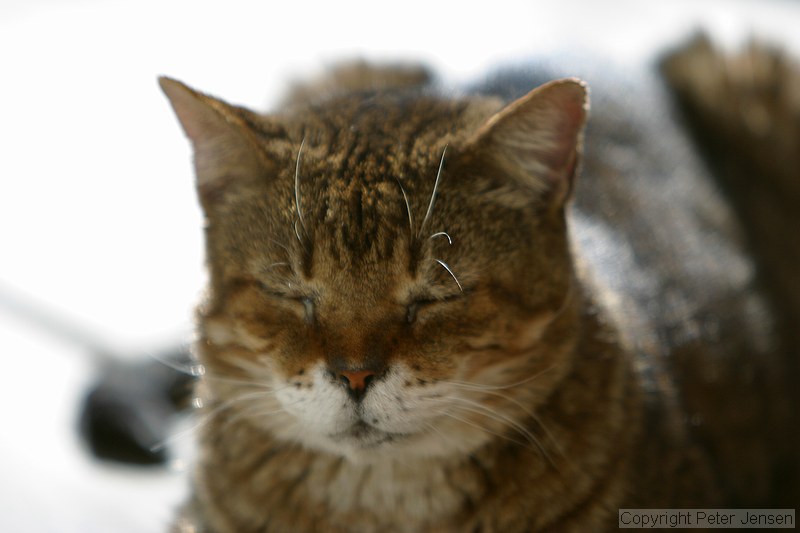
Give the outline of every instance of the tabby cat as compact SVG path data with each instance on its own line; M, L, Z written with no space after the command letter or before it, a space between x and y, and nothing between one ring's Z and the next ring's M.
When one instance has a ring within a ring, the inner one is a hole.
M703 508L775 503L773 476L787 452L773 429L781 425L781 377L768 302L759 293L753 267L740 241L738 223L656 97L658 89L646 78L636 88L598 85L591 124L585 133L589 103L587 84L575 78L556 79L525 93L534 78L522 72L496 76L475 91L447 96L414 69L405 72L361 66L295 93L275 114L263 115L222 102L166 77L159 80L194 148L197 187L205 216L210 288L200 312L197 355L206 370L197 388L204 415L192 495L173 528L180 532L465 532L590 531L616 528L618 508ZM638 118L629 109L639 106L648 113Z

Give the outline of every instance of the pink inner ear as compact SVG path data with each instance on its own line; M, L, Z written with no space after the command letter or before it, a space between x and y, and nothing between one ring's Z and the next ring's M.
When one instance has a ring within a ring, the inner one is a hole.
M576 80L569 79L554 81L537 88L509 105L489 121L480 136L488 138L492 157L526 188L535 191L556 190L556 197L566 198L571 187L571 181L580 148L581 137L588 107L587 93L584 84Z
M159 83L169 99L185 133L192 142L194 150L194 161L198 190L204 206L208 207L224 197L224 193L244 182L248 182L263 169L261 160L240 118L234 109L221 101L194 91L180 82L166 78L160 78Z
M582 102L578 102L569 99L553 102L559 111L553 127L554 137L554 145L552 150L541 155L547 159L547 164L554 172L559 174L573 166L578 145L585 118Z
M161 76L159 83L162 89L169 99L185 133L195 145L224 134L228 128L223 117L206 102L201 95L180 82Z
M524 103L526 117L518 117L519 121L528 120L532 123L531 140L531 149L549 168L552 174L551 179L559 179L564 172L569 170L573 165L586 115L586 92L582 85L573 81L562 81L545 85L530 95L531 99ZM543 142L537 142L537 136L542 138Z

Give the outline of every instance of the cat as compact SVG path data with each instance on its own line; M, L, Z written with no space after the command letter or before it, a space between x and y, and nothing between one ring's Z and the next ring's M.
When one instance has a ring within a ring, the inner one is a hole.
M198 315L197 355L206 370L197 387L203 415L192 495L173 527L176 532L464 532L591 531L616 529L619 508L769 507L776 502L774 477L793 453L775 431L785 420L784 381L769 299L763 295L736 218L664 106L657 82L645 76L633 86L592 81L592 119L586 82L561 77L534 87L541 70L498 74L472 90L455 95L438 90L428 77L361 65L355 78L338 71L324 81L297 89L275 113L264 115L226 103L166 77L159 81L193 147L198 195L205 214L209 289Z

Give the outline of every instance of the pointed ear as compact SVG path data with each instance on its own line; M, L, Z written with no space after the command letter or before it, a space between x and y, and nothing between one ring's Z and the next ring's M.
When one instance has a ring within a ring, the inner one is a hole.
M488 120L470 142L481 158L488 159L514 182L514 189L531 192L539 201L544 195L549 205L562 206L569 197L582 146L583 131L589 106L588 99L588 89L585 83L576 79L564 79L548 82L508 105Z
M198 190L201 200L206 207L216 199L224 194L228 184L236 181L251 180L265 170L267 162L258 146L255 136L245 120L247 111L196 91L176 80L161 76L158 81L161 88L168 98L186 134L193 144L195 170Z

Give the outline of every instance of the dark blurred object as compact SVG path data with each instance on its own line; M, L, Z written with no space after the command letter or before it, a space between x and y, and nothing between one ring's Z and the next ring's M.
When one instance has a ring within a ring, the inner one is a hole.
M286 106L330 97L338 93L349 93L355 91L386 89L397 89L421 87L432 81L434 77L431 71L421 65L414 63L393 63L378 65L362 61L347 61L326 69L324 74L312 80L295 81L292 86L282 105Z
M661 63L661 70L675 97L680 111L704 158L741 219L762 280L778 313L777 331L785 357L787 391L795 391L790 414L792 438L786 444L786 460L780 474L784 481L783 493L788 495L787 504L795 505L800 489L800 415L800 388L796 385L800 367L800 66L779 48L754 41L737 53L727 53L715 47L707 37L701 35L686 45L665 56Z
M674 93L690 129L722 186L746 223L746 230L763 272L774 286L776 297L788 314L790 330L797 348L800 322L800 228L800 66L778 48L752 41L740 54L726 54L714 47L707 37L699 36L686 46L667 56L662 62L662 72Z
M179 347L155 358L110 359L103 365L97 384L88 392L82 407L79 425L81 433L93 454L100 459L143 465L163 464L168 458L166 444L176 413L187 406L194 378L191 372L191 357L187 348Z
M91 452L100 459L143 465L161 464L167 460L166 444L176 413L186 406L191 395L192 383L200 367L193 364L188 347L180 346L155 354L122 356L100 336L72 320L64 313L11 286L0 283L0 305L16 315L38 326L46 333L80 347L100 373L96 383L91 387L83 403L79 418L79 429Z

